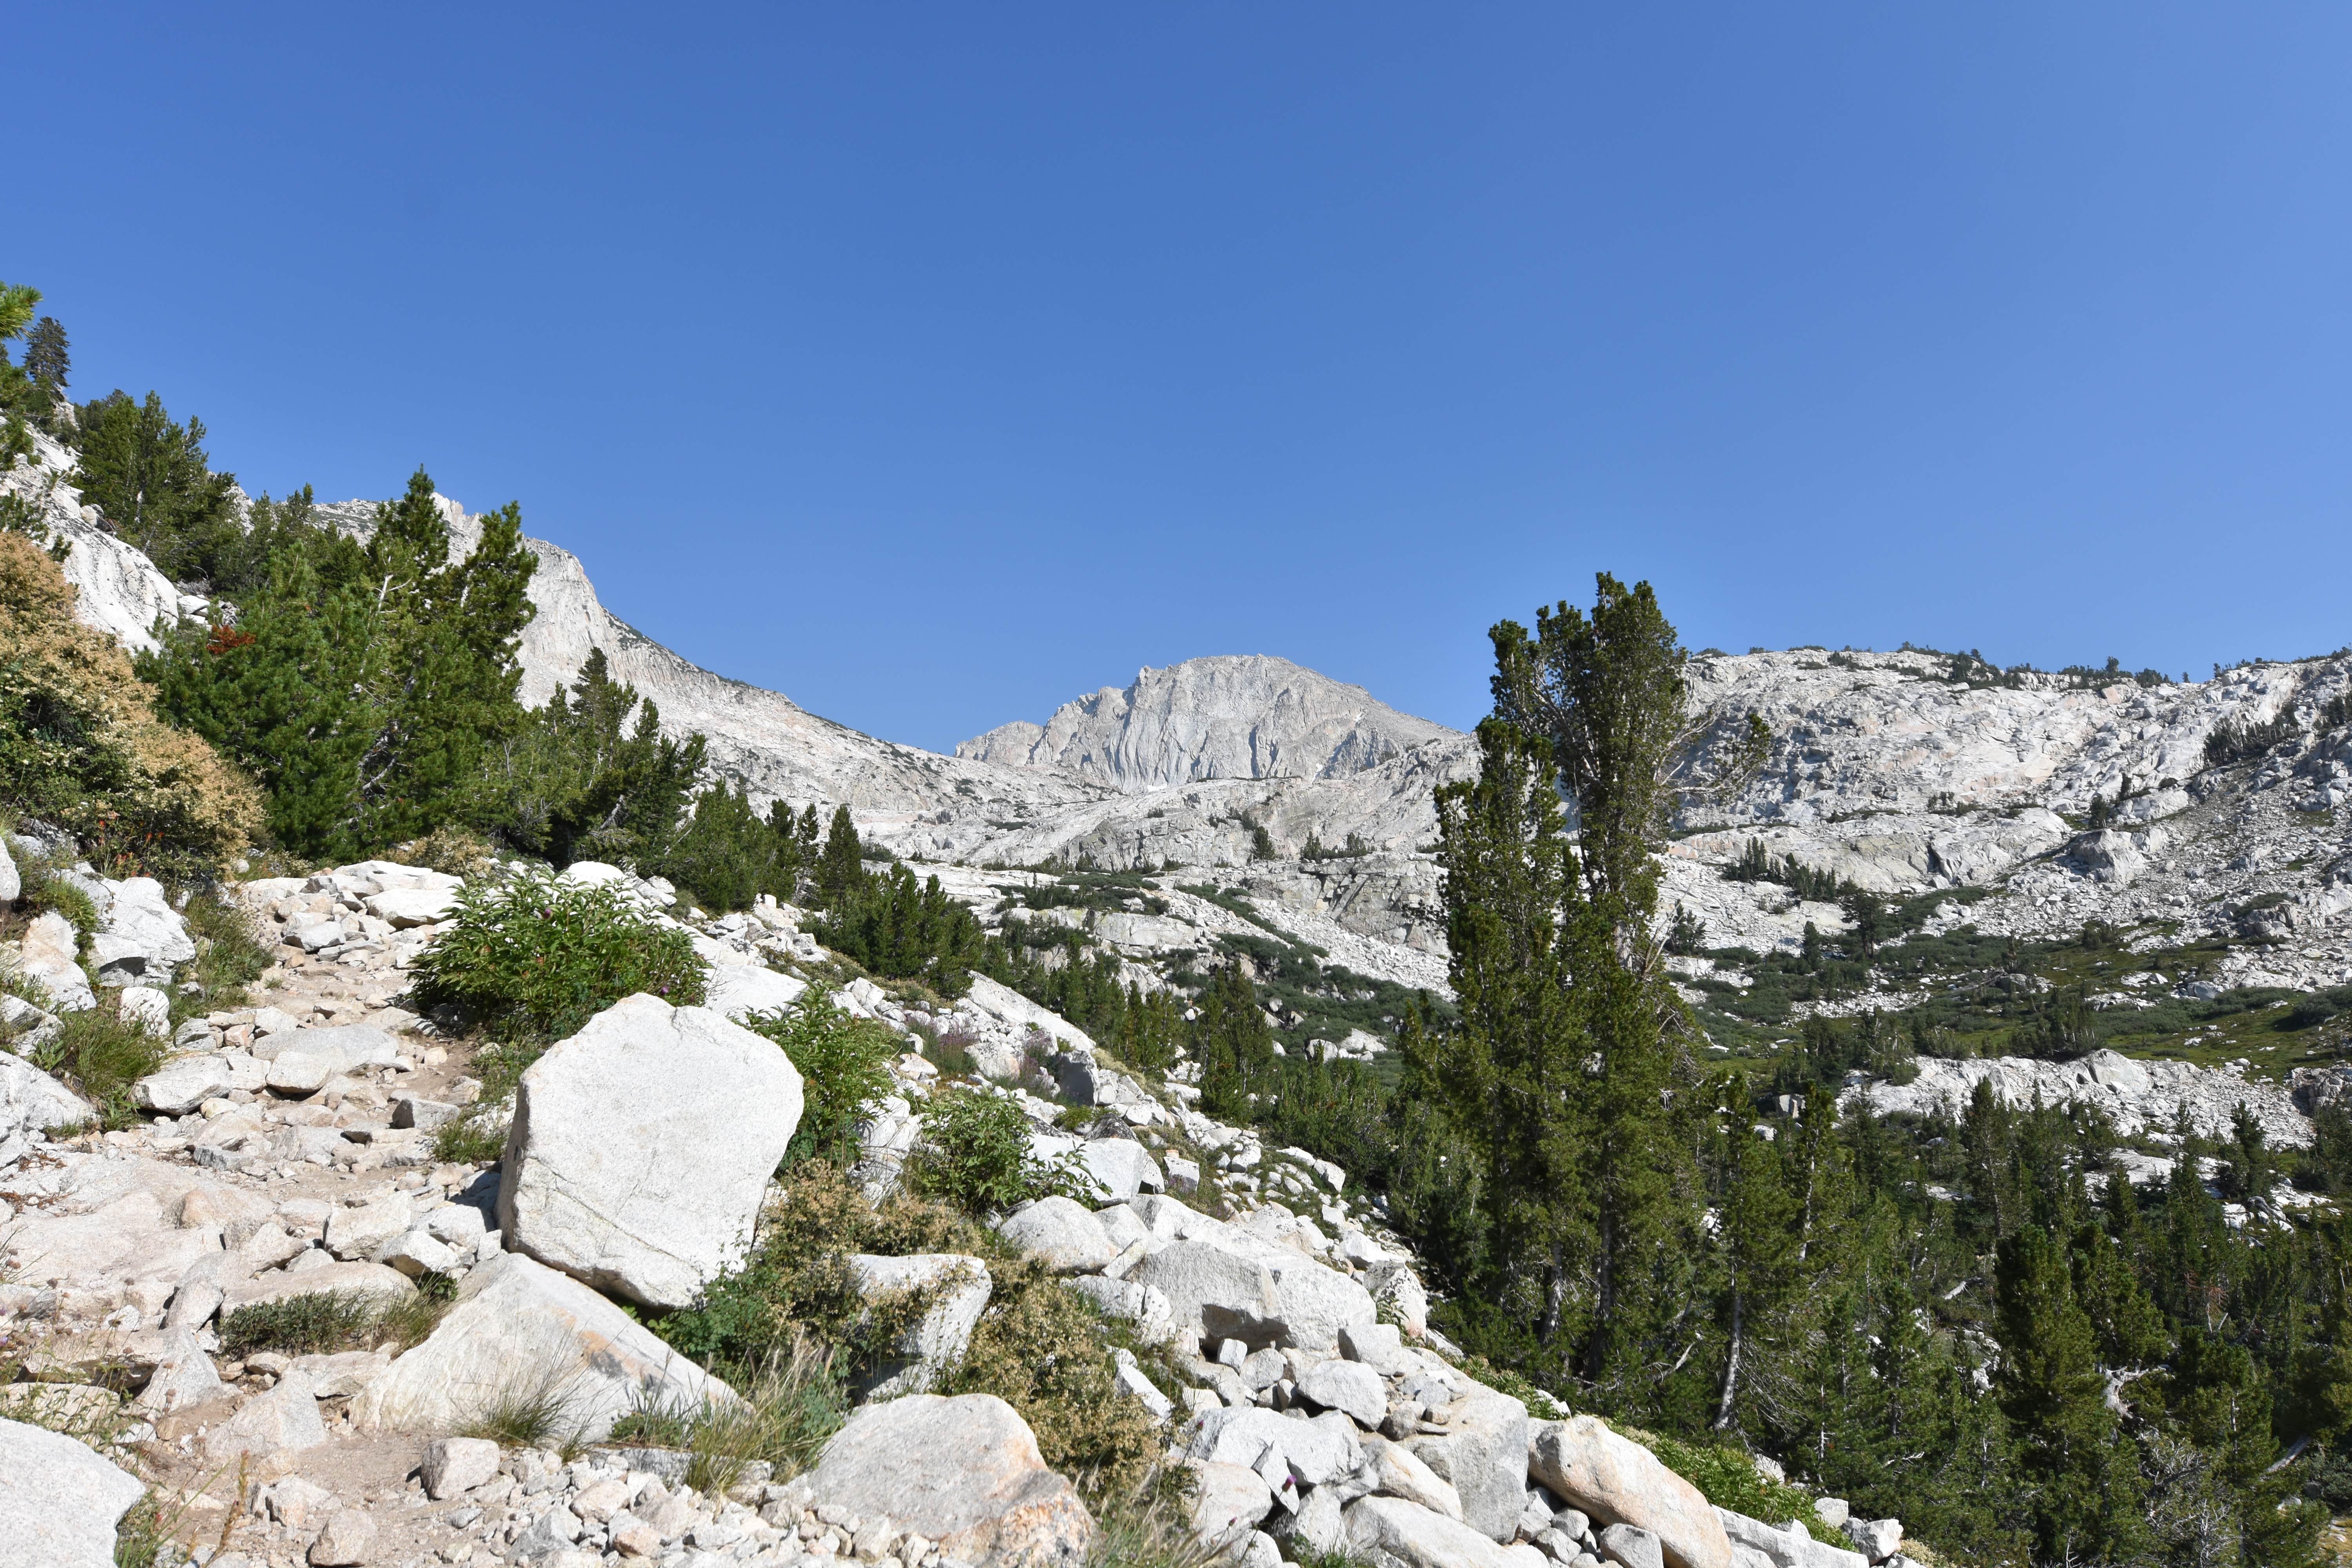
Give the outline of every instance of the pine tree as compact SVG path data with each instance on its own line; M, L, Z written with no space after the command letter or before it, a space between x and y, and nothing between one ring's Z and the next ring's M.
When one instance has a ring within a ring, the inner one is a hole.
M78 410L79 462L72 480L118 534L145 553L168 578L208 582L217 560L243 541L233 506L234 476L212 471L202 444L206 432L200 418L175 423L153 391L139 403L119 390Z
M1254 1120L1252 1096L1268 1089L1275 1061L1273 1035L1249 976L1236 961L1222 966L1196 1001L1192 1046L1201 1068L1202 1106L1210 1114L1243 1121Z
M2116 1429L2116 1418L2105 1403L2105 1380L2097 1363L2095 1328L2074 1296L2071 1261L2049 1230L2028 1225L2000 1243L1996 1277L1997 1335L2002 1352L1995 1386L2019 1444L2019 1468L2032 1487L2028 1503L2038 1555L2053 1562L2129 1562L2143 1535L2137 1458Z
M827 910L835 909L864 886L866 879L862 858L862 847L846 805L836 807L814 873L819 904Z
M28 375L43 387L52 400L63 394L68 384L70 360L67 335L61 324L54 317L43 316L26 333L23 366Z

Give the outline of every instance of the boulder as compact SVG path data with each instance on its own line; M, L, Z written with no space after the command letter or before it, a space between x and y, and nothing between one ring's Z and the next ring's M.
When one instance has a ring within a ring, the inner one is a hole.
M1304 1422L1254 1405L1207 1412L1188 1445L1188 1457L1203 1462L1239 1464L1258 1468L1270 1449L1278 1452L1286 1461L1290 1474L1301 1487L1318 1486L1355 1470L1364 1458L1360 1442L1348 1418L1332 1415Z
M1166 1296L1177 1333L1240 1340L1256 1349L1276 1344L1281 1340L1282 1323L1274 1277L1265 1264L1207 1241L1177 1241L1143 1258L1128 1271L1128 1281L1159 1289Z
M688 1410L734 1400L733 1391L674 1352L619 1307L577 1281L520 1254L503 1253L469 1273L458 1287L458 1300L427 1339L401 1355L352 1402L352 1419L361 1426L443 1433L462 1426L505 1399L543 1397L560 1407L560 1427L586 1440L600 1440L620 1416L639 1406Z
M806 983L760 965L737 963L712 967L706 986L705 1006L738 1022L752 1013L781 1013L794 1007L806 990Z
M497 1442L483 1438L443 1437L427 1445L420 1467L420 1480L432 1500L443 1501L485 1484L498 1473L502 1454Z
M289 1097L301 1098L316 1093L337 1073L333 1063L325 1058L289 1048L277 1055L268 1063L267 1085L274 1092Z
M1378 1494L1401 1498L1454 1520L1463 1520L1462 1501L1454 1486L1438 1475L1411 1449L1377 1436L1365 1438L1366 1471L1362 1476Z
M1401 1498L1376 1495L1359 1499L1344 1510L1349 1553L1374 1568L1512 1568L1500 1545L1469 1526Z
M263 1009L257 1013L256 1037L250 1055L267 1063L288 1052L299 1052L328 1063L333 1074L353 1073L368 1068L392 1068L400 1056L398 1044L391 1033L373 1025L357 1024L310 1028L285 1027L264 1033L260 1026L260 1014L275 1010Z
M1081 1275L1069 1281L1071 1288L1088 1298L1107 1316L1120 1318L1133 1324L1137 1337L1145 1344L1162 1344L1173 1331L1172 1310L1166 1295L1155 1288L1129 1280Z
M63 1023L53 1014L23 998L11 994L0 994L0 1025L5 1025L7 1047L20 1054L27 1053L58 1038L63 1032Z
M159 1355L135 1403L140 1410L152 1417L193 1409L224 1396L227 1391L209 1356L195 1343L191 1332L178 1331L171 1349Z
M299 1356L293 1363L294 1370L310 1380L314 1394L320 1399L353 1397L363 1390L388 1367L391 1357L386 1352L370 1350Z
M995 1228L1027 1255L1040 1257L1059 1273L1089 1273L1100 1270L1118 1252L1108 1232L1091 1211L1069 1198L1056 1195L1039 1200L998 1222Z
M243 1307L270 1303L312 1294L354 1294L387 1303L413 1295L415 1288L410 1280L389 1268L372 1262L329 1263L299 1271L271 1270L227 1287L220 1310L224 1318Z
M77 1440L23 1423L0 1418L0 1542L5 1542L5 1560L45 1568L113 1568L117 1522L145 1492L143 1484Z
M392 1105L392 1124L394 1129L435 1130L457 1117L464 1108L455 1104L431 1100L416 1094L402 1094L394 1096Z
M1319 1408L1339 1410L1368 1430L1378 1428L1387 1411L1387 1391L1381 1375L1370 1366L1352 1361L1334 1359L1318 1363L1297 1378L1296 1392Z
M13 904L22 894L23 887L21 876L4 839L0 839L0 904Z
M707 1282L743 1257L766 1187L797 1126L802 1108L801 1077L780 1047L712 1011L671 1005L642 993L616 1003L526 1070L516 1091L499 1204L499 1226L508 1247L646 1306L673 1310L690 1305Z
M1307 1493L1286 1521L1277 1521L1275 1532L1294 1543L1294 1550L1304 1549L1300 1555L1327 1555L1342 1552L1347 1543L1344 1507L1347 1500L1336 1488L1324 1487Z
M1307 1350L1337 1351L1343 1329L1375 1322L1378 1311L1370 1293L1349 1277L1309 1258L1276 1252L1266 1264L1276 1282L1280 1345Z
M1166 1185L1159 1166L1141 1144L1129 1138L1092 1139L1078 1146L1079 1159L1109 1202L1125 1202L1146 1191L1159 1192Z
M1525 1405L1515 1398L1475 1384L1471 1393L1444 1408L1444 1436L1414 1436L1405 1446L1456 1489L1465 1523L1499 1543L1513 1540L1525 1502L1528 1468L1528 1424Z
M95 1005L95 994L78 962L79 938L69 920L54 910L43 912L30 922L22 941L19 965L24 974L40 984L48 994L53 1012L86 1010Z
M1658 1538L1664 1561L1672 1568L1731 1568L1731 1546L1723 1523L1696 1487L1663 1465L1648 1449L1613 1432L1598 1417L1586 1415L1538 1425L1528 1455L1526 1472L1600 1525L1624 1523L1649 1531Z
M1201 1460L1187 1460L1198 1482L1192 1503L1192 1524L1195 1536L1213 1552L1227 1549L1257 1528L1274 1507L1272 1491L1257 1471L1244 1465Z
M376 1545L377 1525L373 1516L363 1509L343 1508L332 1515L311 1545L306 1561L315 1568L358 1568L371 1561Z
M1075 1568L1085 1560L1094 1534L1094 1522L1069 1481L1045 1468L1031 1430L1011 1406L994 1396L915 1394L862 1407L829 1443L809 1479L807 1493L813 1507L839 1507L864 1520L884 1515L903 1529L931 1541L944 1555L978 1568Z
M0 1049L0 1145L30 1133L95 1121L96 1112L89 1103L28 1061Z
M1659 1538L1647 1530L1618 1522L1605 1526L1598 1532L1597 1540L1603 1559L1622 1568L1664 1568Z
M259 1458L283 1452L297 1452L326 1442L328 1436L317 1407L317 1394L305 1375L289 1370L266 1393L248 1401L228 1421L211 1429L205 1441L206 1456L214 1464L226 1464L241 1457Z
M182 917L172 909L163 886L153 878L135 877L108 885L112 897L102 925L102 932L117 945L136 952L145 961L138 972L149 977L168 977L171 970L195 958L195 946Z
M180 1116L196 1109L205 1100L227 1090L231 1082L229 1071L216 1056L191 1056L178 1058L157 1072L139 1080L134 1089L134 1100L141 1110L154 1114Z
M443 921L455 914L460 891L456 888L404 888L388 889L362 900L365 910L398 930Z
M864 1397L883 1398L928 1391L940 1373L963 1356L971 1332L992 1291L992 1280L984 1264L973 1258L948 1253L898 1257L855 1255L848 1260L855 1283L873 1310L893 1298L914 1293L923 1309L894 1342L893 1355L870 1369L859 1389Z
M379 1252L404 1236L415 1222L415 1205L405 1194L389 1193L363 1205L332 1209L325 1224L324 1245L337 1258L348 1261L374 1258Z
M1883 1562L1895 1553L1902 1545L1904 1538L1900 1518L1885 1518L1875 1520L1849 1519L1843 1528L1847 1538L1860 1552L1874 1563Z
M131 984L120 992L117 1005L121 1019L154 1038L164 1039L171 1036L170 1002L165 993L151 985Z
M1860 1552L1814 1539L1802 1521L1793 1521L1779 1528L1726 1510L1716 1509L1715 1513L1732 1545L1735 1568L1759 1568L1766 1563L1774 1568L1867 1568L1871 1560Z

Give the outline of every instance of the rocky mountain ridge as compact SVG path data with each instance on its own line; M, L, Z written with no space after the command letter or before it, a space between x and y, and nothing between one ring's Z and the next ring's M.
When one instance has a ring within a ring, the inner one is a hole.
M1390 709L1360 687L1340 683L1281 658L1250 655L1202 657L1160 669L1145 667L1126 689L1108 687L1062 705L1043 726L1018 720L957 745L956 755L1025 767L1051 766L1136 794L1214 779L1339 778L1359 773L1430 742L1462 740L1460 731Z

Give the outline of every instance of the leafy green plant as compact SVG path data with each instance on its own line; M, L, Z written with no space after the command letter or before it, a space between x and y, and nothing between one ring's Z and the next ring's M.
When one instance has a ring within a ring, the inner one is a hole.
M701 1003L705 971L685 932L663 925L613 884L580 885L550 873L526 872L501 883L469 884L442 937L413 970L418 994L427 1005L456 1004L509 1039L561 1037L624 996L646 992L679 1005Z
M861 1107L889 1093L892 1085L887 1065L899 1054L899 1041L880 1025L848 1015L834 1004L828 987L814 985L790 1011L751 1015L745 1026L778 1045L803 1077L803 1110L785 1163L814 1157L846 1162L856 1153L856 1127Z
M976 1215L999 1213L1022 1203L1058 1194L1081 1198L1094 1195L1095 1184L1073 1153L1048 1162L1032 1149L1030 1122L1018 1101L988 1089L957 1087L936 1095L926 1110L924 1137L908 1163L908 1174L919 1190Z
M1759 1470L1750 1456L1732 1447L1688 1442L1651 1433L1627 1430L1624 1434L1650 1448L1665 1466L1698 1488L1711 1504L1768 1522L1783 1523L1793 1519L1819 1527L1811 1496L1801 1489L1769 1479Z

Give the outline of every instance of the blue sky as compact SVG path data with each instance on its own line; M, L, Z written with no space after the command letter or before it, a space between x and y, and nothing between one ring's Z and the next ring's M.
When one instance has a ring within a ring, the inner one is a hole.
M691 658L877 734L935 746L1191 655L1272 651L1459 726L1484 711L1487 624L1590 589L1596 569L1653 579L1691 647L1934 644L2049 667L2113 656L2174 673L2352 642L2352 12L2340 7L1061 5L685 8L28 7L9 20L10 166L0 277L41 287L73 338L78 395L152 388L210 426L213 457L255 490L385 495L417 464L477 510L519 499L530 530L578 552L615 612Z

